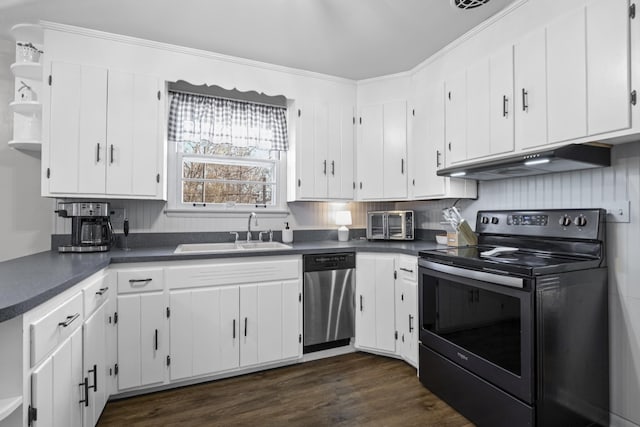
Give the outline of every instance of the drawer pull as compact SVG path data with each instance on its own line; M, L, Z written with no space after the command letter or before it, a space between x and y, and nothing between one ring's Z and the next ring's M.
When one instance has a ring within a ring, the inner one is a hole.
M100 288L96 293L96 295L102 295L106 293L108 291L109 287L103 287L105 288Z
M413 273L414 271L413 269L409 269L401 267L400 266L400 270L403 271L410 273Z
M157 351L158 349L158 329L155 329L154 340L154 350Z
M79 313L75 313L77 314L67 316L65 321L61 322L58 323L58 326L67 327L75 320L79 317Z
M152 281L152 278L148 278L144 279L130 279L129 282L132 286L143 286L147 284Z
M413 330L414 329L413 324L413 318L415 318L411 315L409 315L409 332L410 334Z

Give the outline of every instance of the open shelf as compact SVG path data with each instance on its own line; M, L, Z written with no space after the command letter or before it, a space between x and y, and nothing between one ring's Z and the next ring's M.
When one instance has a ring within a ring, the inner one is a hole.
M41 26L34 24L17 24L10 29L11 33L13 37L16 41L26 41L30 42L34 44L43 44L43 30Z
M12 110L17 113L26 114L34 114L40 112L42 108L42 104L37 101L12 101L9 105Z
M41 141L31 140L12 140L8 142L9 146L16 149L30 151L41 151L41 145L42 145Z
M10 65L11 70L15 77L41 81L42 77L43 69L41 63L31 62L17 62Z
M22 403L22 396L12 397L8 398L0 399L0 422L6 418L13 413L13 411L17 409Z

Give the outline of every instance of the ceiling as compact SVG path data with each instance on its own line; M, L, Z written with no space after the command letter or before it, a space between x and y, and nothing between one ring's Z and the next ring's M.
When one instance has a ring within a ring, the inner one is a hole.
M215 52L269 63L359 80L409 70L461 35L504 8L515 0L491 0L485 5L474 9L462 10L453 7L450 0L174 0L0 0L0 37L10 38L8 29L16 23L46 20Z

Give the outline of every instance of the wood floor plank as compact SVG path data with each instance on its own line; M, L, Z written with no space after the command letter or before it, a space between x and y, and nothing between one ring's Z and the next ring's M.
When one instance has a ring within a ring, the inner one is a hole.
M361 426L409 426L472 427L471 423L422 386L415 374L415 370L402 361L363 353L354 353L267 371L115 401L109 402L99 422L99 427L124 426L144 427L149 426Z

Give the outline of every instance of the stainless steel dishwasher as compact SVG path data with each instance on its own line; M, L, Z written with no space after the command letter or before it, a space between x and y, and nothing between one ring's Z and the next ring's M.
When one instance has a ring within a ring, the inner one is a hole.
M355 253L308 254L304 256L304 280L303 284L304 306L304 341L303 352L307 353L347 345L355 333Z

